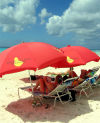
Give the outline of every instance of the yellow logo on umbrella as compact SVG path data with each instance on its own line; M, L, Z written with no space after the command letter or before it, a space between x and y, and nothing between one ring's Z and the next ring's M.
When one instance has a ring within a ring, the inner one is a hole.
M23 66L21 65L25 62L19 60L18 57L15 57L14 60L14 65L18 67Z
M74 59L71 59L68 55L67 57L67 62L69 63L73 63L74 61Z

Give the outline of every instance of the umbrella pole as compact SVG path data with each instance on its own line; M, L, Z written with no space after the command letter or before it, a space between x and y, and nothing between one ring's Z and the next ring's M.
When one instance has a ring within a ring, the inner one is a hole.
M72 70L73 72L73 67L70 68L71 74L72 79L73 78L73 74Z
M33 86L30 74L30 70L28 70L29 74L30 80L32 91L32 97L34 95Z

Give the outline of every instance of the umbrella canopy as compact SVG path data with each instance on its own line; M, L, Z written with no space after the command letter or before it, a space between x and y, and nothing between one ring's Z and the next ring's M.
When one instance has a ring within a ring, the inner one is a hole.
M40 42L30 42L26 43L22 43L18 45L16 45L7 49L1 53L0 54L0 75L3 76L1 75L12 73L21 71L29 69L27 70L36 70L37 68L40 69L50 66L56 66L54 65L58 63L56 62L60 62L67 59L66 58L63 54L62 54L60 50L59 50L55 47L49 44Z
M87 48L80 46L72 46L68 45L67 47L64 47L60 49L67 58L67 67L70 66L68 67L73 67L86 64L87 62L94 61L98 62L100 58L97 54ZM66 66L66 62L64 60L63 63L64 61L63 65Z

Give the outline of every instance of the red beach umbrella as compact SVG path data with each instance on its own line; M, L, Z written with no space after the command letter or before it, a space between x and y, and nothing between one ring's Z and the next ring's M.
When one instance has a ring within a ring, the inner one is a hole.
M68 45L67 47L64 47L60 49L67 58L67 66L71 67L80 66L78 65L83 65L91 61L95 61L98 62L100 58L98 55L89 49L81 46L72 46ZM66 64L65 61L64 64Z
M22 43L18 45L16 45L7 49L1 53L0 54L0 75L3 76L1 75L12 73L21 71L26 70L36 70L37 68L40 69L50 66L57 64L57 62L61 62L67 59L66 58L63 54L62 54L60 50L59 50L55 47L49 44L40 42L29 42L27 43Z

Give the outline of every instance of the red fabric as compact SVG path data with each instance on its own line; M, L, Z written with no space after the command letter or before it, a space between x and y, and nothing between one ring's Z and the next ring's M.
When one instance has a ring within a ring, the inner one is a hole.
M1 53L0 54L0 76L3 76L1 75L12 73L21 71L26 70L36 70L37 68L40 69L53 65L55 66L57 62L61 62L65 60L66 58L61 52L60 50L59 50L55 47L49 44L40 42L29 42L27 43L22 43L18 45L16 45L12 47L7 49Z
M73 67L86 64L88 62L93 61L97 61L95 62L99 61L100 57L95 53L87 48L80 46L72 46L68 45L70 46L64 47L60 49L67 58L68 65L66 66L69 67ZM64 62L63 60L63 66L67 65L66 64L65 60ZM61 63L58 64L61 65Z

